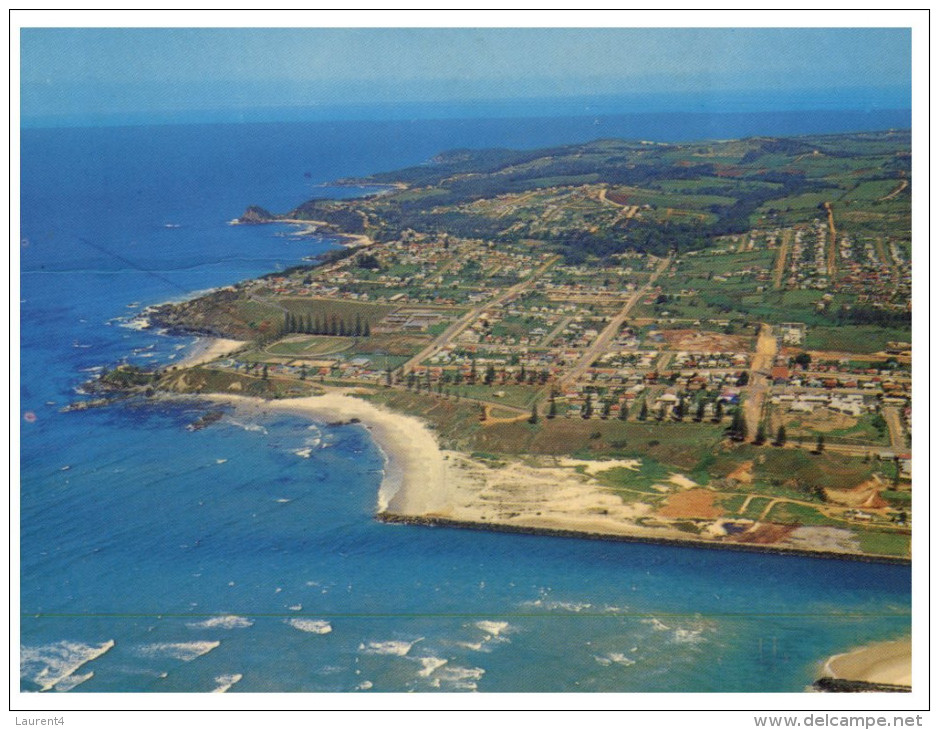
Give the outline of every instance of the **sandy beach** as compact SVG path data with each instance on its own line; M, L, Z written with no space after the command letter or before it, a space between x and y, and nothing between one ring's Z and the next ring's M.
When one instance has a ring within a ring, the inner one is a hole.
M190 367L206 363L225 356L239 349L248 343L242 341L229 339L205 337L199 339L185 358L176 363L177 367Z
M638 525L633 520L648 513L649 506L626 504L590 476L574 470L582 464L576 460L560 460L550 457L529 463L513 460L497 463L482 462L459 452L441 450L434 434L422 420L390 410L337 390L318 396L272 401L234 395L211 395L210 399L260 411L290 412L329 422L356 419L368 430L386 457L385 475L379 490L378 511L401 516L425 516L486 524L504 524L522 527L571 530L619 535L649 534L651 528ZM622 466L628 462L616 461L605 464L598 462L591 464L592 470ZM673 531L666 528L651 531L664 538Z
M912 639L894 641L874 644L831 657L824 666L821 676L839 679L912 687Z
M445 509L450 497L447 488L445 457L438 447L436 439L424 423L416 418L396 413L337 390L322 395L287 400L271 401L236 395L209 395L214 402L223 402L259 412L287 412L307 416L315 420L329 422L358 420L370 433L386 458L385 470L378 497L378 511L391 510L407 514L434 513Z
M377 500L377 516L386 521L487 528L497 530L574 534L595 538L633 540L825 556L856 557L860 554L824 541L825 536L805 535L799 540L775 540L770 544L749 544L728 540L719 528L695 536L677 528L674 521L644 501L626 501L597 478L604 470L615 468L635 470L641 461L617 459L589 461L554 456L498 457L494 459L473 458L461 452L442 449L432 429L420 418L396 412L348 394L350 390L335 388L323 395L272 401L237 395L220 394L203 396L261 412L290 412L327 422L356 420L368 429L387 460ZM655 489L682 498L708 492L683 475L673 473Z

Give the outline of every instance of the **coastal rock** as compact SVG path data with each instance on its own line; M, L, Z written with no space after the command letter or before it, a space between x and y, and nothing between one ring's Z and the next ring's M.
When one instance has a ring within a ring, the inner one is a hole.
M247 208L240 218L238 218L238 222L244 224L252 224L267 223L276 219L273 213L259 206L251 206Z

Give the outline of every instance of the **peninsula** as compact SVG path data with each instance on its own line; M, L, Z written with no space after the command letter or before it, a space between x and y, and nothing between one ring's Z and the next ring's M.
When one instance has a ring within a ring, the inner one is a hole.
M94 395L129 392L202 394L246 408L292 409L327 419L356 419L370 429L389 460L376 511L381 520L900 562L909 561L912 514L910 132L889 132L672 144L611 140L540 150L459 150L446 152L424 165L354 181L381 192L350 200L314 199L280 215L252 205L240 223L299 225L303 234L340 234L351 242L314 262L221 289L186 302L150 309L150 321L169 330L227 340L189 364L147 372L121 365L97 380Z

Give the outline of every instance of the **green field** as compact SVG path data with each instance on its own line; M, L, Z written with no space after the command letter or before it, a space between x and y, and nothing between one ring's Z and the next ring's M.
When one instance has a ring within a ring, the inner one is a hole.
M820 326L812 327L808 330L804 346L808 350L850 352L867 354L883 351L889 341L911 342L912 334L910 329L890 328L862 325L856 325L848 327L832 327Z

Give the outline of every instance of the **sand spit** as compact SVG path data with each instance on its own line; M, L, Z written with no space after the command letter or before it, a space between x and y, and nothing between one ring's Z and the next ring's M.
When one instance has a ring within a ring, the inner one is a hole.
M833 656L825 664L821 676L841 680L904 687L912 687L912 642L910 638L896 641L876 643L850 652Z

